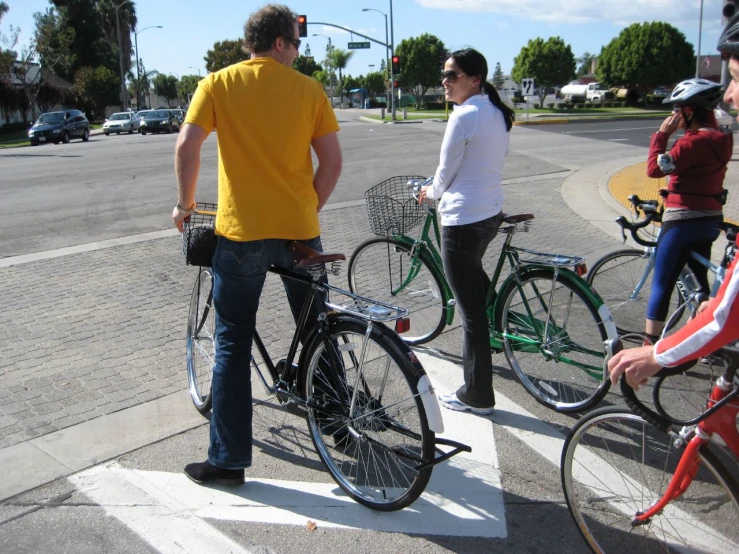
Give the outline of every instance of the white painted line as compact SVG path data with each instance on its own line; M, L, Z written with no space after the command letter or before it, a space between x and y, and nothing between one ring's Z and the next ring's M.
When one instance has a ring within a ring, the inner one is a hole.
M648 126L650 127L628 128L618 129L596 130L576 131L566 132L561 134L577 135L581 134L598 133L608 133L629 131L640 130L655 130L654 126Z
M202 519L190 513L186 506L177 503L169 498L165 504L137 485L134 479L128 479L130 471L124 470L114 464L106 466L98 466L68 479L81 491L140 536L155 549L165 553L200 554L205 552L241 554L249 552L211 526Z
M627 141L630 139L624 138L619 138L615 139L609 139L609 142L616 142L623 141Z
M333 481L321 483L249 478L244 486L233 488L204 487L193 483L182 474L123 469L115 464L98 466L69 478L74 484L152 544L161 539L162 531L158 528L151 529L139 523L155 514L162 520L179 518L184 514L198 518L304 526L309 519L326 528L364 529L411 534L505 538L507 533L499 469L491 419L463 413L444 411L446 433L442 435L472 446L472 453L463 453L435 467L425 492L415 503L400 512L384 513L373 511L354 502ZM430 374L433 381L439 371L435 369ZM211 547L204 551L219 552Z

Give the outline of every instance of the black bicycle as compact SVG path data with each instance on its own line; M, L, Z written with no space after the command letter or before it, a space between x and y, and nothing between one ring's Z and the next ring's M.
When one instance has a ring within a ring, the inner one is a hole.
M306 415L311 437L317 453L338 485L357 502L379 511L394 511L406 507L419 497L428 483L433 466L463 451L472 451L468 446L434 436L444 429L440 409L430 380L413 352L386 323L394 322L399 331L408 323L407 310L358 296L318 280L327 271L338 276L344 255L317 252L298 242L291 243L295 267L308 270L309 276L273 266L270 272L306 283L311 288L301 310L286 359L274 363L256 330L253 341L267 371L267 377L253 355L251 364L269 394L274 394L281 404L295 408ZM187 348L189 391L195 407L203 414L211 409L211 373L215 363L213 292L213 274L210 267L200 267L191 298L187 329ZM187 226L184 240L196 229L212 225L216 206L202 204ZM315 322L309 319L310 307L316 297L326 305ZM300 338L307 327L312 327L299 354ZM439 445L451 447L447 452L440 450Z

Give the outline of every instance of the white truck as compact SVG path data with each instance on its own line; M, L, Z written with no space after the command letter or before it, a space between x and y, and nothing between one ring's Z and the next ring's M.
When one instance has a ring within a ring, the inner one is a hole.
M595 103L603 101L610 101L615 99L614 93L598 82L586 84L571 83L561 88L559 92L559 96L567 101L575 103L588 100Z

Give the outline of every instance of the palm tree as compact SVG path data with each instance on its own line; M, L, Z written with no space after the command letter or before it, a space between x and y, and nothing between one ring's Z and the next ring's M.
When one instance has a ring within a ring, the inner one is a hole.
M135 7L135 3L131 1L121 6L118 10L118 15L120 26L120 32L123 63L123 69L126 73L131 69L133 52L132 33L137 29L137 19ZM96 8L100 16L104 34L107 40L117 48L118 40L118 36L116 26L116 7L120 5L122 0L96 0Z
M341 106L343 106L343 94L344 90L343 73L343 69L345 69L349 61L354 54L354 51L347 51L337 48L332 48L330 53L327 54L327 58L330 58L330 63L327 59L328 66L339 71L339 84Z

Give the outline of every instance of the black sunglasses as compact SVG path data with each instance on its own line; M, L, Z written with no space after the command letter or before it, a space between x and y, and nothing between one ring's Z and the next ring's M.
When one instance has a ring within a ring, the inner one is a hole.
M466 74L462 73L458 74L457 73L451 70L441 71L441 76L442 80L446 79L447 80L451 83L455 83L461 75L462 76Z
M299 49L301 44L301 40L299 39L295 39L287 37L283 37L283 41L284 39L285 41L293 44L298 51Z

